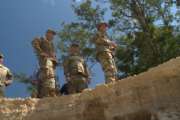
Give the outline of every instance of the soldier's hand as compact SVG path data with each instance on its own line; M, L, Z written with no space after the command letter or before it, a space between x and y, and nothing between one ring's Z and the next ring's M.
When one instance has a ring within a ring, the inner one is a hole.
M117 48L117 44L114 42L111 43L114 48Z
M9 86L12 82L12 80L6 80L5 82L5 86Z
M58 60L55 58L51 58L49 59L53 62L54 66L54 67L58 66Z
M52 58L56 59L57 58L55 52L52 56Z
M44 53L39 54L44 57L48 57L48 54Z

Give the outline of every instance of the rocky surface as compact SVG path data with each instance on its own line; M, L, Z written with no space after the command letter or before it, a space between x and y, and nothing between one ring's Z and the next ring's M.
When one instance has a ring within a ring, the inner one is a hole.
M136 76L134 76L118 81L117 83L97 86L94 90L86 90L82 93L68 96L63 96L54 98L36 99L0 99L0 120L180 120L180 56L179 58L173 59L168 62L158 66Z

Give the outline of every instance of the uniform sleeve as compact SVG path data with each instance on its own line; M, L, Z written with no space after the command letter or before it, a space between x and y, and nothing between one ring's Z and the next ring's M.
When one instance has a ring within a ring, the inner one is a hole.
M90 72L86 64L85 63L85 67L86 73L88 78L90 78Z
M112 42L108 39L104 38L104 36L99 33L97 33L93 39L92 41L96 44L107 45L111 45Z
M90 76L90 72L86 63L84 62L85 73L88 79Z
M40 38L36 38L32 41L32 45L35 51L38 55L42 53L41 44L41 39Z
M51 43L52 49L52 57L55 58L56 58L56 49L54 45L52 44L54 43Z
M86 63L84 63L85 70L86 78L89 85L91 82L91 78L89 69Z
M6 75L7 79L8 80L12 80L13 76L13 75L10 70L7 70L7 77Z

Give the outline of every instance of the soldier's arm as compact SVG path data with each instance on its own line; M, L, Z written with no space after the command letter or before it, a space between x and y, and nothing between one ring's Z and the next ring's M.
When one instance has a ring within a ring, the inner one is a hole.
M85 73L87 78L89 84L91 81L90 72L86 63L84 62Z
M52 51L51 57L56 60L56 52L57 52L55 47L53 43L51 43L51 47Z
M36 53L39 55L43 52L41 48L41 44L40 46L41 42L41 39L40 38L36 38L32 41L32 45Z
M13 80L13 76L10 70L7 71L7 72L5 84L6 86L10 85L13 81L12 78Z
M112 41L111 41L108 39L103 39L103 36L100 34L96 34L96 36L94 37L92 41L93 41L97 44L105 45L108 46L112 45Z

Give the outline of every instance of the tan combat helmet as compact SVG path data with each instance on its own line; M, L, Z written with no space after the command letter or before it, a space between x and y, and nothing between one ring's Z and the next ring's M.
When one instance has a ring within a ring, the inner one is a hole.
M45 32L48 33L52 33L54 35L58 34L54 31L55 30L49 29Z
M77 53L80 54L80 48L78 47L80 47L78 42L72 42L69 48L70 55L71 54Z
M96 28L99 29L100 27L104 25L105 27L109 27L108 23L104 22L99 22L101 23L97 24Z
M79 47L79 42L78 42L74 41L76 42L72 42L70 47Z
M0 58L4 58L4 56L0 51Z

